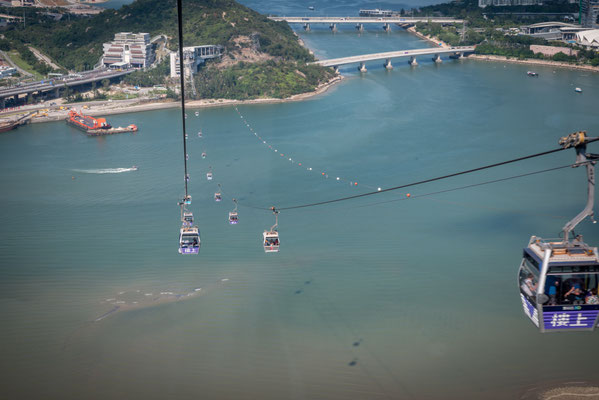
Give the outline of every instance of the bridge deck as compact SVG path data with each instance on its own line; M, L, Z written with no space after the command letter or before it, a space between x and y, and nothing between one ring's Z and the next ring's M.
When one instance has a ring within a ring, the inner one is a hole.
M274 21L285 21L289 23L325 23L334 24L351 23L355 24L362 23L400 23L413 24L417 22L425 22L429 21L435 23L463 23L462 19L435 17L437 18L417 17L307 17L285 16L279 17L267 17Z
M474 46L462 46L464 47L440 48L432 48L408 50L393 51L380 53L367 54L340 58L324 60L320 60L313 63L324 66L337 66L362 62L377 60L383 60L402 57L442 54L463 53L469 53L474 52L475 48Z

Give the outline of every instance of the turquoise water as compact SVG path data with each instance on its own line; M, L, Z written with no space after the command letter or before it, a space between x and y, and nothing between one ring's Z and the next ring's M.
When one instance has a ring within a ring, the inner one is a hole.
M445 181L332 205L280 213L281 253L265 255L261 247L261 232L273 224L272 214L252 207L284 207L361 193L372 187L389 187L554 148L559 137L580 129L598 133L599 75L537 66L540 78L526 77L527 66L448 59L440 66L423 58L414 70L401 60L390 73L373 64L364 76L345 68L346 79L327 93L303 102L239 106L239 111L266 141L297 162L292 163L270 150L250 132L232 107L201 110L199 118L188 112L192 206L203 236L200 256L177 255L179 210L176 204L183 192L179 111L171 110L109 116L112 125L138 124L139 133L90 139L62 122L26 126L0 136L0 235L0 294L3 398L38 398L373 399L518 398L539 387L571 381L596 382L594 351L598 333L540 335L523 314L515 279L522 249L532 234L555 238L564 223L585 205L585 171L567 169L475 188L418 198L427 193L572 163L573 150ZM334 35L324 28L300 35L318 56L327 57L426 46L422 41L398 30L386 35L372 30L359 36L349 28ZM599 243L597 228L586 220L577 229L591 245ZM226 221L232 197L240 199L240 224L232 227ZM211 200L220 182L226 200L219 204ZM137 165L138 171L102 173ZM334 180L335 176L358 182L358 187ZM215 180L208 183L204 175L212 166ZM170 293L186 295L175 303ZM97 321L117 305L122 308Z

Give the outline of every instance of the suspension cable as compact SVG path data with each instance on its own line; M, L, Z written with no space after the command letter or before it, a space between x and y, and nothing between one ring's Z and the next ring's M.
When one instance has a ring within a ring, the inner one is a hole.
M187 156L187 150L185 110L185 94L184 87L185 83L184 74L183 42L182 6L182 0L177 0L178 26L179 57L180 75L180 85L181 103L182 123L183 145L184 174L185 190L185 196L187 199L188 193L188 179Z
M407 197L398 198L379 202L366 204L358 206L356 207L365 207L389 203L398 201L431 196L444 193L455 191L491 184L510 180L530 176L553 171L571 167L576 167L583 164L570 164L562 166L550 168L542 170L520 174L508 177L491 180L447 189L422 194L414 195Z
M561 147L556 149L546 151L505 161L487 165L463 171L437 177L414 182L398 186L380 190L335 199L299 205L276 208L280 211L311 207L349 200L369 196L392 191L436 181L447 179L453 177L467 174L504 165L534 158L566 150L566 148ZM599 140L599 138L594 138L586 140L586 143L590 143Z

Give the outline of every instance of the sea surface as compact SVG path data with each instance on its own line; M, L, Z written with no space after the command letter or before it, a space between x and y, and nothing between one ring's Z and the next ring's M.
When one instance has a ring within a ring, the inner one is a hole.
M540 334L522 311L516 279L522 252L531 235L557 237L562 226L582 208L586 200L585 170L568 168L460 190L433 193L574 163L574 151L567 151L438 182L332 204L280 211L281 253L265 254L261 246L262 232L275 222L267 207L285 208L375 191L555 148L560 137L581 129L598 136L599 74L535 66L538 78L527 77L528 66L446 58L440 66L422 56L416 69L399 59L391 72L372 62L364 75L345 67L343 81L322 95L300 102L215 108L187 112L191 207L201 231L202 247L199 256L178 255L179 207L184 181L180 110L168 110L108 116L112 125L138 124L139 133L90 138L62 122L29 125L0 135L0 363L0 399L401 399L528 398L541 389L570 382L597 383L597 333ZM396 27L388 35L377 25L360 35L350 26L336 33L314 26L311 32L298 31L305 43L321 58L430 46ZM599 244L598 227L585 220L576 230L592 245ZM227 224L234 198L239 200L239 225ZM274 3L278 12L297 10L289 1ZM225 200L217 204L212 197L220 189ZM211 167L214 181L204 178Z

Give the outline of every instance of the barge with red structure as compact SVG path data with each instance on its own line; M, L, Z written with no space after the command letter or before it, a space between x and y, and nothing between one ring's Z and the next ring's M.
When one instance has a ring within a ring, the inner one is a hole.
M68 118L66 120L67 124L83 131L89 136L97 136L114 134L118 133L135 132L138 130L137 125L131 124L126 127L120 127L114 128L107 122L105 118L96 118L79 113L74 110L70 110Z

